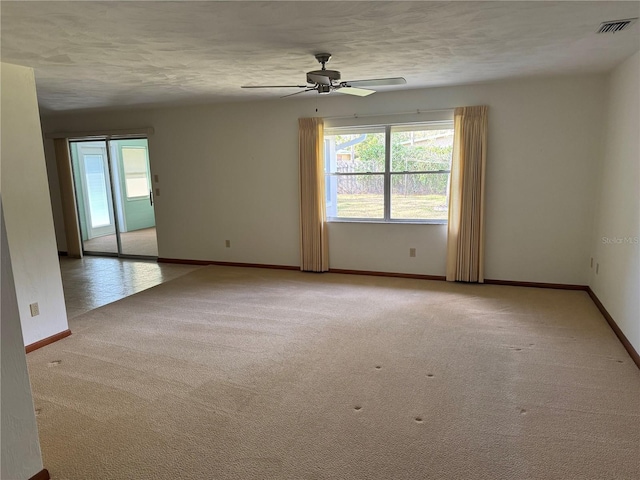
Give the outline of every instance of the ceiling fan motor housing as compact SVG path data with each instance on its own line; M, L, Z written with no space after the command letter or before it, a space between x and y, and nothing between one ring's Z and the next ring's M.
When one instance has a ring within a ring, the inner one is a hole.
M331 70L319 70L315 71L307 72L307 82L313 84L317 82L311 78L310 79L310 75L316 75L320 76L327 77L332 83L340 80L341 76L339 71Z

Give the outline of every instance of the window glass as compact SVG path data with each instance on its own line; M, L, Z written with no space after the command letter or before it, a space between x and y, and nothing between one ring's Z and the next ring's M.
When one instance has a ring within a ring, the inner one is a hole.
M126 147L122 147L122 157L125 180L126 195L128 199L133 198L141 197L149 195L149 191L148 174L146 152L144 148Z
M107 190L108 186L107 179L105 172L105 158L101 155L87 154L83 156L85 164L86 189L87 193L92 228L97 228L110 225L111 219L109 209L109 198Z
M391 172L450 170L453 141L453 129L441 129L435 130L427 129L404 131L398 131L392 128L391 133Z
M447 196L449 179L449 173L437 173L435 174L401 174L393 175L391 181L391 219L416 220L425 219L438 220L448 220L448 200Z
M346 132L325 136L325 155L329 155L329 173L352 173L385 172L385 132L347 131Z
M384 219L384 174L370 175L328 176L326 180L329 185L331 190L335 192L334 199L335 203L331 205L327 215L333 217L357 219Z

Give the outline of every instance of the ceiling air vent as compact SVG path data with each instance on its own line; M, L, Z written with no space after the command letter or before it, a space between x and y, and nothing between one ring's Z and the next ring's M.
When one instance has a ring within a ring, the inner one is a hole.
M616 33L621 31L625 29L629 26L636 22L637 18L609 21L601 23L597 33Z

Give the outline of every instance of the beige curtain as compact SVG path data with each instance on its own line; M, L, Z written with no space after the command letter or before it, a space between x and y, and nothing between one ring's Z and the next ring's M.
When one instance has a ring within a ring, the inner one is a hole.
M301 270L317 272L328 271L328 244L326 226L325 186L324 171L324 124L322 118L300 118L299 123L299 151L300 173L300 214Z
M454 113L454 140L450 190L447 253L447 268L446 279L449 281L484 282L484 206L487 141L487 106L457 107Z
M78 258L82 258L82 246L79 229L79 224L77 214L71 161L68 140L65 138L56 138L54 141L55 153L58 175L60 190L67 248L67 252L70 257Z

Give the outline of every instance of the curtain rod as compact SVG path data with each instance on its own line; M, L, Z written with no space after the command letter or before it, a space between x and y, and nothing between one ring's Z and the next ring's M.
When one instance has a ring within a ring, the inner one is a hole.
M424 114L442 112L453 112L455 108L448 108L446 109L435 109L431 110L423 109L417 109L409 111L388 113L370 114L360 114L355 113L351 115L333 116L321 117L325 120L355 118L377 117L386 116L402 115L413 114Z

